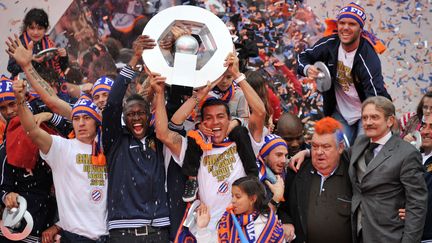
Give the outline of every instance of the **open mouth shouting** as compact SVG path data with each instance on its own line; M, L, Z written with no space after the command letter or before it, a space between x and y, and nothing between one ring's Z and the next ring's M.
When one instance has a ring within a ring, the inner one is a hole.
M142 124L143 123L135 123L137 124L133 124L133 129L135 134L139 135L143 134L144 130L144 128Z

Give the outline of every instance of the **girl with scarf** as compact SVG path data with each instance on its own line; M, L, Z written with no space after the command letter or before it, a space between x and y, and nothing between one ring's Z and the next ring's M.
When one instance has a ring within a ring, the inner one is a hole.
M197 219L198 231L194 234L198 243L203 242L220 242L239 243L241 242L239 234L244 234L248 242L285 242L282 226L278 221L274 212L267 206L264 186L259 181L256 177L247 176L236 180L232 186L232 210L226 211L223 215L218 224L218 228L217 235L206 228L210 219L209 209L202 203L197 210ZM231 214L234 214L241 227L241 233L235 225Z
M32 40L34 44L33 49L34 55L43 50L55 47L55 43L46 34L49 26L48 15L43 9L32 8L25 16L23 21L22 32L19 38L23 45L27 47ZM60 79L64 79L64 72L68 65L68 56L66 50L63 48L58 48L57 53L51 60L47 60L46 55L42 57L33 57L32 64L39 73L43 73L43 70L53 68L60 77ZM11 79L12 79L20 73L23 72L20 66L16 62L14 58L10 58L8 63L7 70L12 74Z

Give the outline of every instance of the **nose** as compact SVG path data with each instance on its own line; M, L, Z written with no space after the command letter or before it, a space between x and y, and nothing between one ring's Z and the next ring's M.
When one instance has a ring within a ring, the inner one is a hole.
M82 118L80 118L78 122L79 127L80 126L84 126L85 122L86 121Z
M135 121L140 119L140 116L138 112L134 113L133 114L132 119Z
M362 119L363 124L364 124L368 125L372 123L372 119L371 119L367 117Z
M300 140L298 139L293 139L290 146L294 148L296 148L300 146Z
M13 108L11 107L7 107L7 115L9 116L13 114L15 112Z
M320 146L319 145L316 149L316 153L319 154L323 154L324 152L323 148Z

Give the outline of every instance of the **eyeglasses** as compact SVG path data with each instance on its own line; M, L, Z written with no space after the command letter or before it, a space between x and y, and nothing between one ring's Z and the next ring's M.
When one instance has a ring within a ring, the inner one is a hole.
M142 117L146 115L146 112L140 111L136 112L132 112L126 113L126 116L129 118L134 118L135 116Z

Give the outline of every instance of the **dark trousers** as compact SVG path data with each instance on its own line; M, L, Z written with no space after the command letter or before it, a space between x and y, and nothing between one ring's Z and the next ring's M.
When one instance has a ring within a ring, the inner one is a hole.
M169 234L168 227L158 227L144 226L144 227L133 229L135 228L120 229L116 229L110 230L109 234L109 238L108 242L111 243L165 243L169 243Z
M102 236L97 240L93 240L88 238L71 232L66 231L62 230L60 234L61 236L61 243L106 243L108 237L106 236Z

